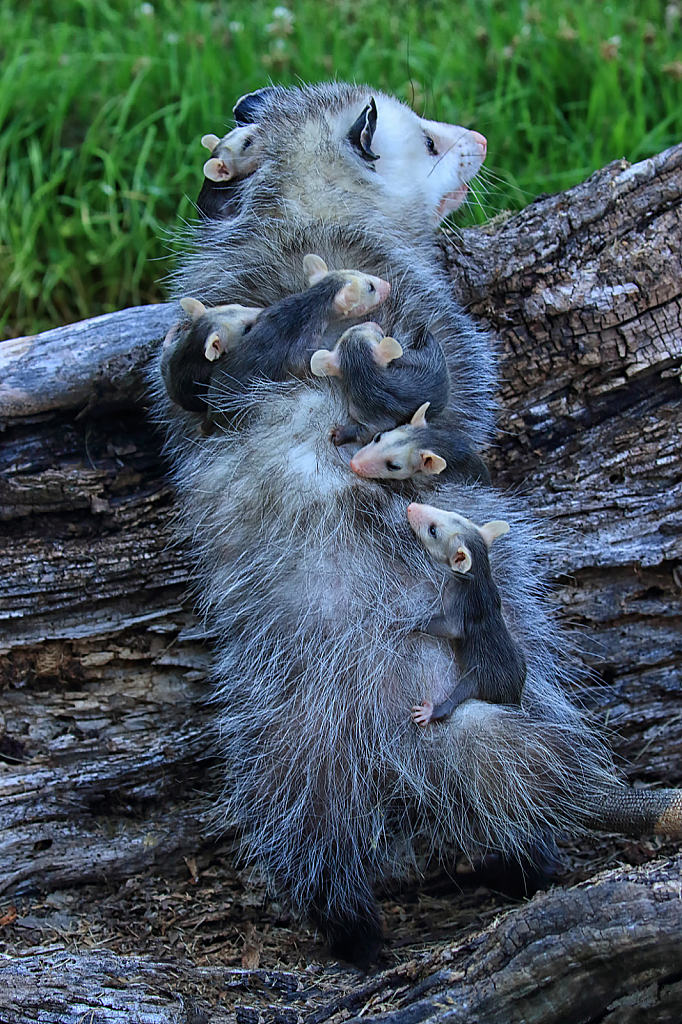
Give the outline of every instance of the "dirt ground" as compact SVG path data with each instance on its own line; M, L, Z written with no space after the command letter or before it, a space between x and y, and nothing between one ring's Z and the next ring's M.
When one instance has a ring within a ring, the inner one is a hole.
M11 898L0 905L0 953L18 956L104 951L159 960L188 960L197 967L235 968L227 987L218 994L223 1012L235 1012L238 1024L259 1024L259 1020L283 1024L329 1016L329 1009L339 1003L339 1021L350 1015L341 999L352 989L365 991L361 973L330 958L315 931L268 894L262 880L248 872L236 870L232 847L227 842L196 858L188 858L173 878L151 873L133 876L125 881ZM379 894L388 943L376 972L404 973L407 986L437 967L445 946L471 938L518 903L480 883L478 877L461 873L466 861L451 875L441 868L427 873L419 883L405 884ZM660 855L673 854L677 846L656 840L634 842L611 837L561 846L562 869L555 883L568 887L602 870L622 864L642 864ZM385 997L394 1005L402 990L392 984L390 994L381 985L373 988L369 977L361 1013L382 1011Z

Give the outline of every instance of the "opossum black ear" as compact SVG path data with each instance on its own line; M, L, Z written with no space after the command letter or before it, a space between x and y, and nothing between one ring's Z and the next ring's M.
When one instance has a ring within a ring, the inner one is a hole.
M224 351L224 347L221 341L220 335L218 331L213 331L207 338L205 343L204 354L209 361L216 361Z
M447 466L446 460L429 450L420 450L419 455L421 462L421 473L428 475L436 475L441 473Z
M226 163L222 160L218 158L211 158L203 165L203 170L204 176L210 180L217 182L222 181L228 181L232 178L232 174Z
M467 572L471 569L472 563L471 553L466 545L462 545L457 548L455 553L451 555L449 560L452 570L463 574Z
M187 314L188 313L192 319L197 319L202 316L207 312L206 307L199 300L192 297L184 297L180 299L180 304Z
M480 527L478 529L488 548L490 548L492 544L497 538L502 536L509 532L510 528L509 524L504 521L491 521Z
M241 96L233 108L233 114L238 126L246 125L256 123L261 109L270 94L276 91L273 86L262 88L251 93Z
M347 136L351 144L357 151L363 160L370 163L379 159L379 155L372 153L371 146L377 122L377 110L375 101L372 97L350 129Z
M325 277L328 273L328 267L322 258L314 254L305 254L303 261L303 267L307 282L309 287L315 285Z
M206 148L212 153L220 141L220 138L214 134L207 134L201 137L201 145Z

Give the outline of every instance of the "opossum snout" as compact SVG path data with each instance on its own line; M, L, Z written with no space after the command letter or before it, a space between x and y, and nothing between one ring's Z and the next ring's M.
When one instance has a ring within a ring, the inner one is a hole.
M481 161L484 161L487 151L487 138L478 132L470 129L470 136L473 142L480 150Z

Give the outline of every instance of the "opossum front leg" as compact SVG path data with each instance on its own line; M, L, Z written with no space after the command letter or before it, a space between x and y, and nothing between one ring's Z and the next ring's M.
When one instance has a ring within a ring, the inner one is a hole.
M412 708L412 719L419 725L423 727L432 721L438 721L448 716L461 704L470 699L480 699L476 680L473 676L465 677L460 679L452 693L445 701L435 706L431 702L427 701L420 705Z
M435 637L451 639L461 639L463 635L463 630L462 625L454 622L452 616L447 616L442 614L434 616L426 622L418 626L419 631Z

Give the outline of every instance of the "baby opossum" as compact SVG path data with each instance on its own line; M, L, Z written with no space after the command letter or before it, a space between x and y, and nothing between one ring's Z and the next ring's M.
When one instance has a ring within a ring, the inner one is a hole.
M491 485L490 476L485 462L475 451L465 435L443 419L427 422L425 415L431 403L425 402L416 411L409 422L392 430L376 434L372 441L356 452L350 462L350 468L360 477L395 481L444 474L444 478Z
M156 414L165 421L182 517L196 561L196 589L208 627L216 635L215 698L221 707L217 745L226 775L218 822L239 828L244 857L260 864L278 891L315 920L336 954L363 965L377 955L382 935L372 891L374 881L413 872L423 851L450 861L458 848L472 855L491 850L522 857L541 835L593 825L616 829L679 828L681 814L669 795L619 788L604 746L563 691L575 671L538 588L548 549L529 523L520 501L485 487L435 478L432 500L481 522L502 518L511 524L505 560L489 555L508 621L525 653L528 672L520 709L470 699L435 729L416 730L408 715L429 682L436 704L451 688L453 658L450 643L416 631L429 615L441 572L416 540L405 517L405 498L380 482L355 476L329 438L330 425L349 416L341 391L315 379L260 385L260 401L243 426L202 438L197 418L170 402L157 369ZM391 295L372 315L406 352L428 329L442 346L454 380L446 416L478 449L488 442L492 426L493 347L456 304L433 229L446 210L457 204L486 153L481 135L424 120L396 100L366 86L332 83L300 88L271 87L241 99L235 112L238 123L259 123L263 149L258 167L240 183L239 201L224 219L202 222L188 240L193 248L177 278L177 295L200 295L206 304L231 303L267 307L304 287L302 256L315 251L331 266L355 267L390 282ZM321 344L333 348L345 325L332 321Z
M215 362L231 347L242 344L246 333L252 326L261 312L260 308L247 307L236 304L218 306L207 309L199 300L185 296L179 302L191 319L188 327L180 323L173 326L165 337L160 369L169 397L184 410L207 414L207 397Z
M341 337L332 351L321 349L312 356L310 367L315 376L338 376L353 421L335 429L333 436L334 444L341 445L378 430L389 429L404 420L414 406L416 396L427 396L436 413L445 409L449 396L449 376L442 349L432 334L427 331L420 345L405 351L394 338L386 337L377 323L368 322L349 329Z
M211 403L228 413L239 412L245 391L254 379L284 380L290 374L300 375L306 370L311 354L331 319L343 317L355 318L365 315L386 299L390 290L388 283L374 276L350 270L329 271L323 260L314 254L307 254L303 262L309 287L307 291L288 297L266 310L235 305L223 305L207 309L197 298L180 299L183 308L192 318L189 328L173 327L167 336L161 363L161 371L170 397L185 410L204 413L206 430L212 422Z
M455 512L447 512L428 505L412 503L407 507L407 517L411 527L434 560L448 565L452 571L443 591L443 613L430 618L421 628L426 634L451 639L460 673L459 681L447 699L435 706L429 701L413 708L413 719L420 725L444 718L465 701L472 699L520 707L526 676L526 661L520 646L511 638L502 614L502 602L490 568L488 553L493 541L509 532L509 523L502 521L490 522L481 527Z

